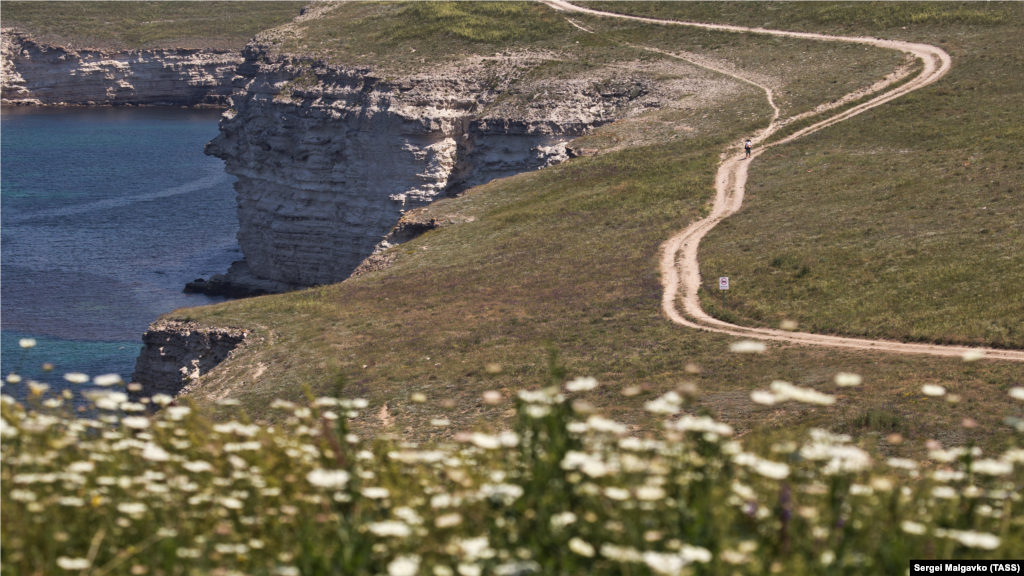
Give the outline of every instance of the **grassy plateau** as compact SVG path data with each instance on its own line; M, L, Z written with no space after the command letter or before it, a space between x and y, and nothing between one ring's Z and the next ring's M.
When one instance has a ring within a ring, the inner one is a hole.
M239 50L258 32L288 22L297 16L306 2L286 1L229 2L134 2L108 1L36 2L15 0L3 2L2 17L3 27L12 27L31 34L37 41L79 49L98 48L113 50L136 49L165 49L169 48Z

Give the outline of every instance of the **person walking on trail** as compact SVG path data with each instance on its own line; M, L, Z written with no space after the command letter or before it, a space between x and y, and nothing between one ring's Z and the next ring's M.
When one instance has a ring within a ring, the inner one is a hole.
M751 154L752 144L751 140L747 138L744 145L744 149L746 154L745 158L749 159Z

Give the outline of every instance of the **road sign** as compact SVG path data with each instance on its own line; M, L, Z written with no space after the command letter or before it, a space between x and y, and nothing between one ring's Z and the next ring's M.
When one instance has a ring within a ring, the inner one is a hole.
M729 278L727 277L720 277L719 280L719 286L720 290L728 290L729 288Z

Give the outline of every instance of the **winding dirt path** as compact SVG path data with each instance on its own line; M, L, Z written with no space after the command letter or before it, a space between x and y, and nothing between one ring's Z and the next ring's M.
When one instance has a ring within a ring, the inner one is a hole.
M753 33L805 39L862 44L896 50L913 55L923 63L923 70L914 78L865 102L802 129L770 145L756 148L748 161L740 157L738 147L724 152L716 178L716 196L710 216L693 223L663 244L660 268L664 290L662 304L665 314L674 322L691 328L762 340L771 340L796 344L838 347L882 352L956 357L981 354L984 358L1024 362L1024 351L908 343L885 340L874 340L738 326L712 317L703 310L699 300L700 276L698 253L699 241L722 220L738 211L742 204L750 161L774 146L782 145L845 120L937 81L951 69L951 58L945 51L931 45L866 37L849 37L648 18L604 12L573 5L564 0L542 0L557 11L583 13L663 25L677 25L740 33ZM758 144L794 119L778 121L779 111L773 102L771 89L697 59L645 48L688 61L705 68L731 76L763 89L775 113L770 125L760 132L754 140ZM885 80L873 86L869 93L883 90L904 77L893 73ZM841 105L841 101L832 106L819 108L819 113ZM677 300L682 303L682 313L677 306ZM578 24L572 24L590 33Z

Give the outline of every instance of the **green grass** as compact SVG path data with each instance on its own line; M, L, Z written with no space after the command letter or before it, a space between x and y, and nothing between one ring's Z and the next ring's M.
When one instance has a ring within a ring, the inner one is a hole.
M524 2L434 2L356 3L343 2L328 10L319 18L294 24L295 33L266 35L281 53L297 54L345 65L361 64L396 73L459 60L469 55L493 56L497 50L513 49L555 50L566 47L563 41L584 35L543 4Z
M970 2L866 2L844 3L700 2L575 2L580 5L599 10L654 18L728 24L794 31L839 33L846 32L860 33L906 27L943 27L949 30L959 25L974 26L989 26L1019 22L1024 12L1021 6L1008 3L989 5Z
M736 281L731 312L752 323L775 325L784 318L796 320L807 330L903 340L1024 348L1024 296L1018 286L1024 274L1024 232L1020 225L1024 165L1015 153L1024 123L1014 112L1020 91L1021 46L992 40L1020 33L1020 28L961 29L943 35L956 58L952 72L937 84L800 141L771 150L752 164L745 209L710 234L702 248L702 269L706 276L728 275Z
M239 50L258 32L285 23L298 16L305 2L276 1L271 2L42 2L4 1L2 15L4 27L14 27L31 34L39 41L78 48L133 49L173 48Z

